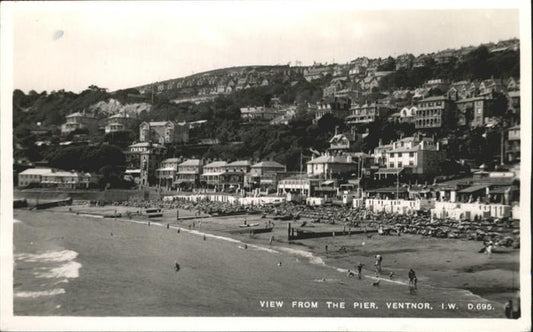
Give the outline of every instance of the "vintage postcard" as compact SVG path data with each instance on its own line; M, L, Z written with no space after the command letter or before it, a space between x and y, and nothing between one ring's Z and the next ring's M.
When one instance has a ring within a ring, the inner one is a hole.
M1 330L53 330L432 330L526 331L531 329L530 204L531 158L531 9L528 1L397 2L335 1L290 1L68 2L2 2L1 195Z

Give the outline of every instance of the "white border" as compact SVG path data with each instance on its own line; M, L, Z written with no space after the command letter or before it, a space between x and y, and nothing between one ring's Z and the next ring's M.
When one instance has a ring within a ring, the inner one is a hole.
M142 2L127 3L119 2L45 3L41 2L21 3L1 3L0 19L1 39L1 64L0 127L1 190L0 195L1 206L0 215L0 275L1 279L0 298L0 330L50 331L55 330L106 330L110 331L125 330L139 331L146 330L159 330L163 331L176 330L248 330L252 331L269 330L357 330L380 331L386 330L407 331L423 330L428 331L472 330L489 331L526 331L531 329L531 283L530 274L531 268L530 227L531 141L531 6L528 0L503 1L487 0L489 1L465 0L460 2L450 1L429 2L416 0L410 1L388 1L359 2L337 1L327 3L323 1L293 1L284 4L288 6L315 6L321 8L352 9L435 9L520 8L521 82L521 141L522 145L521 180L521 247L520 268L522 305L522 318L518 320L496 319L445 319L427 318L423 319L395 318L234 318L227 317L215 318L204 317L168 318L146 317L119 318L77 317L13 317L12 310L13 289L12 268L12 187L12 84L12 12L19 8L43 9L58 6L77 6L83 8L92 8L96 6L141 6L147 4ZM241 4L250 5L250 2L232 2L236 7ZM172 4L168 3L151 4L163 7Z

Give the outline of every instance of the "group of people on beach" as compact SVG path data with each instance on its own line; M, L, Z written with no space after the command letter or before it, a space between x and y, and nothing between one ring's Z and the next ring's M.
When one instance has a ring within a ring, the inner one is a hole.
M374 262L375 270L375 276L377 280L371 284L374 286L379 286L381 273L382 273L382 266L383 256L378 253L375 257L375 264ZM413 290L417 289L417 279L415 271L411 268L408 272L409 286L409 290ZM357 273L357 277L359 280L363 277L362 271L365 264L359 262L355 266ZM354 277L355 273L348 269L348 277ZM390 272L389 277L391 279L395 276L394 272Z

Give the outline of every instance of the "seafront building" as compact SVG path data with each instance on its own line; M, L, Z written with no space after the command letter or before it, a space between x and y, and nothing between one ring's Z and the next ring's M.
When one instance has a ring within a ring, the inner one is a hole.
M42 187L68 189L88 189L91 184L95 182L95 176L88 173L61 170L50 168L29 168L18 174L18 187L26 187L32 185Z
M180 158L168 158L160 162L160 167L156 169L156 175L158 182L159 186L164 187L171 188L174 184L177 178L178 165L182 162Z
M177 165L177 169L176 178L174 182L175 185L183 189L192 189L198 187L200 183L200 176L203 171L203 161L199 159L189 159Z

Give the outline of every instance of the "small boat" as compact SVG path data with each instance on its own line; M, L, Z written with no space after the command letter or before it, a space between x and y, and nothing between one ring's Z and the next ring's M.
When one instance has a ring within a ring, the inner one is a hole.
M259 225L259 223L254 223L252 224L240 225L238 226L242 228L251 227L255 227Z

